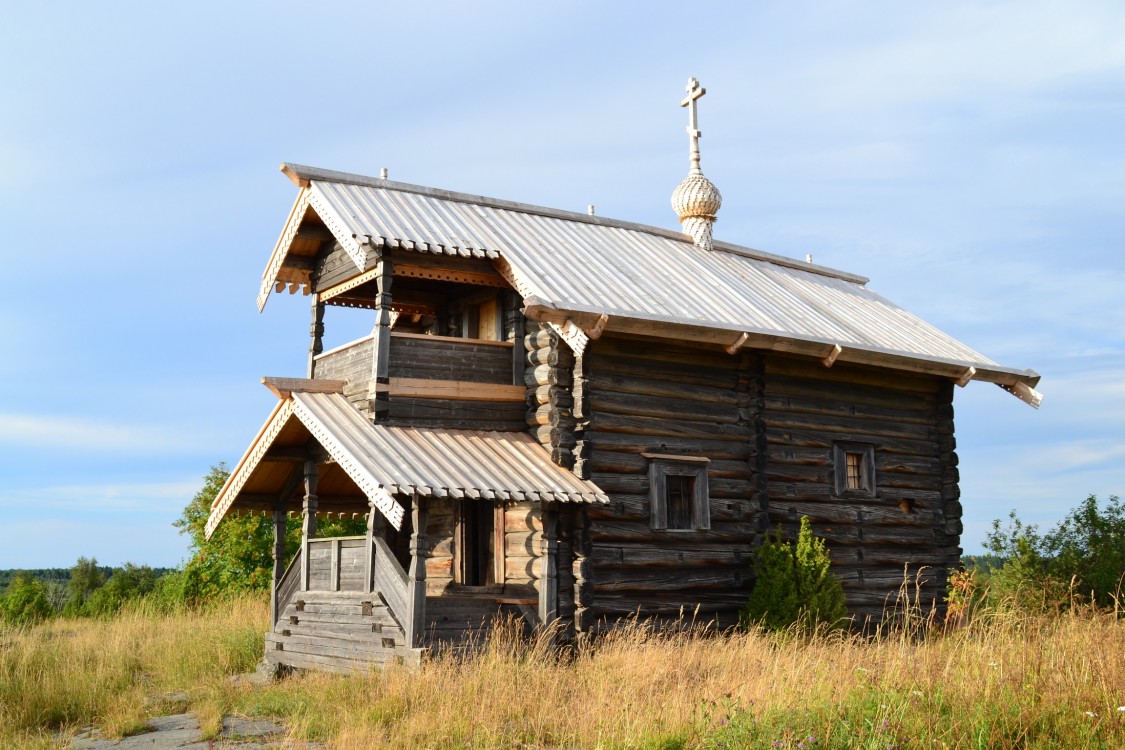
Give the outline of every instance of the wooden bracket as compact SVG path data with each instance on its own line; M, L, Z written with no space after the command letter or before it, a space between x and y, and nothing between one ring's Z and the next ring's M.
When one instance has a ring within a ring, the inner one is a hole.
M956 385L963 388L970 382L977 372L975 367L969 366L959 378L951 378Z
M609 320L608 314L603 313L599 317L595 324L590 328L586 330L586 333L591 340L596 340L600 338Z
M739 351L749 338L749 333L743 332L733 343L726 347L727 353L734 355Z
M1037 410L1043 401L1044 396L1033 388L1022 382L1017 382L1010 385L997 383L997 385L1031 406Z
M346 383L342 380L320 380L297 378L273 377L262 377L261 382L282 401L288 399L293 392L326 393L341 393Z
M843 351L843 347L839 344L835 344L827 355L822 360L823 365L827 368L831 368Z

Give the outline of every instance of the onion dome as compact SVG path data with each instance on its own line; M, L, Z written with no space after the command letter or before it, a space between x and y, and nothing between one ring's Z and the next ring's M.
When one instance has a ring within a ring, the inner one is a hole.
M689 108L689 123L687 130L690 140L690 167L688 176L680 183L673 193L671 203L679 218L684 232L691 236L696 246L710 250L712 246L712 226L722 202L720 191L702 174L700 166L699 138L701 134L697 125L697 100L707 92L695 78L690 78L686 89L687 95L681 102L681 106Z

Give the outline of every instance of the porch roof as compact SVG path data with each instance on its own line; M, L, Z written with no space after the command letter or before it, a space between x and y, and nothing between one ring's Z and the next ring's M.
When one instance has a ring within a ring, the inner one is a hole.
M543 448L526 433L387 426L372 423L338 392L319 392L319 385L303 390L299 386L278 392L282 398L216 497L206 527L208 538L226 514L235 509L268 510L278 501L288 511L301 507L301 457L313 441L331 458L319 480L320 509L348 512L366 512L369 498L397 529L405 511L394 495L411 495L505 501L608 502L608 497L595 485L552 463Z

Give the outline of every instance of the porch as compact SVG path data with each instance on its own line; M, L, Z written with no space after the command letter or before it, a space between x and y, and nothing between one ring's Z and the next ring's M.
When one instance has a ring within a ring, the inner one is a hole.
M370 535L304 540L275 589L272 599L272 628L266 636L266 661L273 665L344 672L362 671L395 663L416 664L424 650L439 647L460 647L480 641L497 617L521 616L530 628L552 619L546 587L538 598L520 598L497 592L448 591L415 599L415 592L426 582L412 580L384 539Z
M343 397L337 381L289 380L283 389L272 383L281 400L215 500L207 526L209 535L228 513L273 513L275 563L270 632L266 636L267 660L275 665L341 671L364 670L394 662L415 663L424 649L442 645L458 647L472 641L499 616L518 614L531 626L551 622L559 613L560 575L558 538L560 506L609 501L596 486L553 464L528 434L374 424ZM367 517L365 536L317 538L318 518L326 512ZM287 517L300 512L303 534L298 551L284 569Z

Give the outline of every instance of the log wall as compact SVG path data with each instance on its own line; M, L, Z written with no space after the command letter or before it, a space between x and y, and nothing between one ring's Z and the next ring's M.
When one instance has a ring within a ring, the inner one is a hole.
M731 626L750 590L749 554L759 538L764 518L758 495L754 492L754 431L760 399L750 357L678 346L654 339L605 337L591 344L582 361L583 403L576 443L576 472L591 479L610 495L611 503L582 509L568 516L576 629L586 631L603 618L614 618L634 613L663 617L684 616ZM707 457L711 529L691 531L652 531L647 453Z
M800 516L809 515L814 533L826 539L833 562L833 571L843 582L850 611L877 619L894 608L905 571L910 580L921 570L921 604L929 606L940 602L949 568L959 563L960 508L953 427L952 384L941 379L838 365L828 369L815 362L772 356L765 361L765 419L768 454L766 465L769 521L794 537ZM876 490L874 496L836 495L835 473L845 468L834 464L834 442L873 445Z

